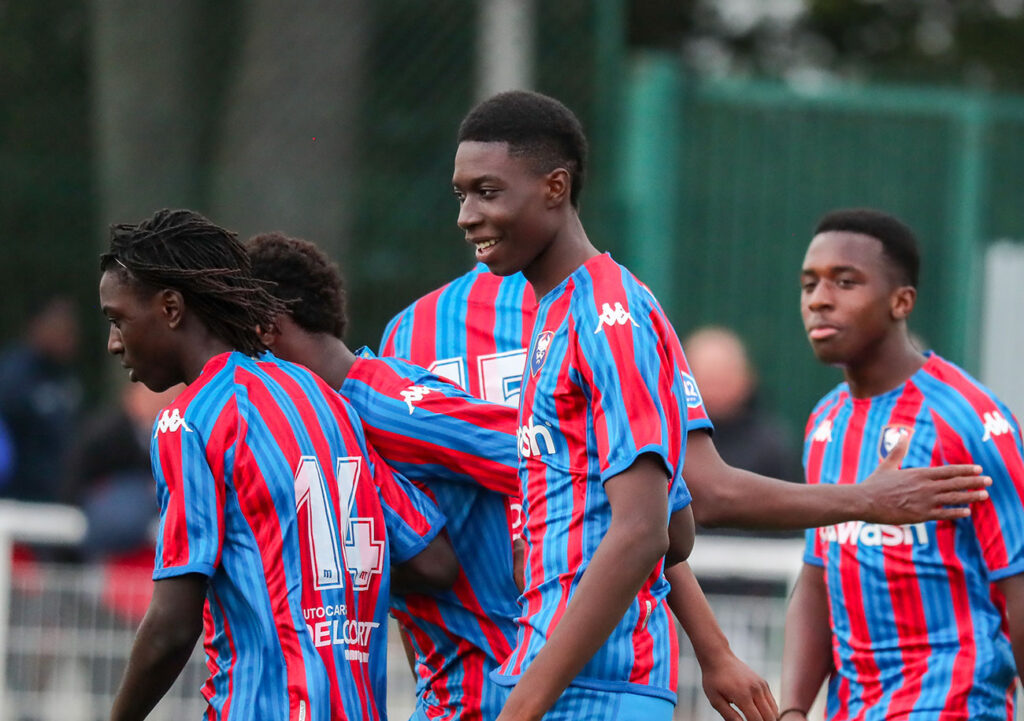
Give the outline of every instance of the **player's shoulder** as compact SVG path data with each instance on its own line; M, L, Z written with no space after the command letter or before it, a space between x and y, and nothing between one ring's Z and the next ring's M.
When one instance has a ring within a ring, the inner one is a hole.
M577 315L591 316L595 319L614 317L618 319L646 317L651 311L661 312L657 301L649 288L630 271L606 253L590 259L573 273L566 281L569 288L573 313Z
M1000 399L987 387L965 370L954 363L932 353L924 365L911 379L921 392L924 403L936 414L953 427L999 429L1016 423L1010 411Z
M444 390L447 394L466 395L462 389L448 380L437 375L429 370L404 359L392 356L377 357L369 349L364 347L357 351L357 361L353 364L342 390L348 390L351 385L348 380L361 383L367 387L383 392L393 392L413 386L425 386L431 388Z
M850 397L849 388L847 382L841 382L834 387L816 403L809 415L805 430L807 434L818 428L822 419L827 416L836 408L846 402Z

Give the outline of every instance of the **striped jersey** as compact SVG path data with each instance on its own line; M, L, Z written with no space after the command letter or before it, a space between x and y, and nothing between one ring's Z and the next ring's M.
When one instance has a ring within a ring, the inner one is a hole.
M819 402L808 420L803 457L809 483L859 483L868 476L903 436L910 436L904 468L976 462L993 481L987 502L973 504L970 518L896 526L851 522L807 531L805 562L824 567L832 623L835 675L830 679L826 713L830 720L927 718L958 719L1012 719L1016 670L1007 633L1005 600L993 582L1024 571L1024 471L1020 427L1008 409L965 371L930 352L924 366L897 389L871 398L853 398L844 382Z
M416 653L417 697L431 719L492 720L500 710L502 696L491 686L486 674L511 652L519 607L513 575L509 494L519 494L515 444L516 410L480 400L426 370L396 358L377 358L363 348L340 389L362 419L366 436L387 462L418 484L446 514L448 534L462 568L452 589L441 593L392 595L392 612Z
M196 572L209 578L204 618L207 664L212 674L201 689L209 705L208 718L255 719L375 719L385 717L386 621L390 585L388 563L415 555L438 531L444 519L436 509L411 497L367 443L352 409L311 372L266 354L257 360L236 352L213 356L197 379L159 415L154 427L151 453L160 509L154 580Z
M419 299L395 316L385 328L379 355L404 358L458 384L476 397L518 408L521 379L536 306L533 291L521 273L503 278L490 273L484 264L478 263L471 271Z
M529 665L560 620L596 548L609 528L612 513L602 483L630 468L641 454L652 453L662 460L670 479L669 509L676 510L690 503L682 474L687 429L711 425L704 420L688 426L688 413L702 414L700 397L688 373L679 340L652 293L606 253L588 260L539 302L523 383L517 435L527 548L526 583L514 652L491 678L510 686ZM620 623L572 684L577 686L650 695L675 701L678 649L674 623L664 600L669 587L662 574L663 560L654 568Z

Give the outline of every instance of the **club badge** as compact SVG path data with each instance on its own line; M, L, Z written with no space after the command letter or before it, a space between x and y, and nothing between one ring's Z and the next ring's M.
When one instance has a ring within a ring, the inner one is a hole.
M554 331L544 331L538 335L533 352L530 359L530 369L531 375L536 375L542 366L546 358L551 341L554 335Z

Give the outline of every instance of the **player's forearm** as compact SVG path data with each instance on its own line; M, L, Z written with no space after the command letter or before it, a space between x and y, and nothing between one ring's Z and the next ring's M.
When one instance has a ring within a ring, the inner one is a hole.
M727 638L720 628L697 580L688 564L680 563L665 570L665 576L671 587L667 600L670 609L676 617L690 641L698 662L703 666L706 661L721 653L731 652Z
M814 701L824 681L832 670L831 641L827 593L821 568L805 564L795 587L787 610L784 642L780 705L784 709L797 708L806 712Z
M606 641L627 610L645 581L663 556L668 546L666 527L618 525L613 519L608 532L597 548L564 614L543 648L517 683L499 717L499 721L526 721L541 718L575 677Z
M188 660L201 630L201 623L190 626L154 615L151 608L141 624L129 658L128 665L113 704L110 717L111 721L132 721L145 718L171 686Z

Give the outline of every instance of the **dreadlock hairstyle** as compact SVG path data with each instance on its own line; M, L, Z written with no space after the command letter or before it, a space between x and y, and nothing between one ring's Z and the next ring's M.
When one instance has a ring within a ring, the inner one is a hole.
M138 224L119 224L111 226L110 250L100 256L100 270L120 272L141 289L172 289L181 293L190 309L194 311L213 334L239 351L253 357L267 348L259 338L258 329L269 326L277 314L286 310L285 306L269 292L265 283L252 277L248 253L234 234L193 211L163 209Z

